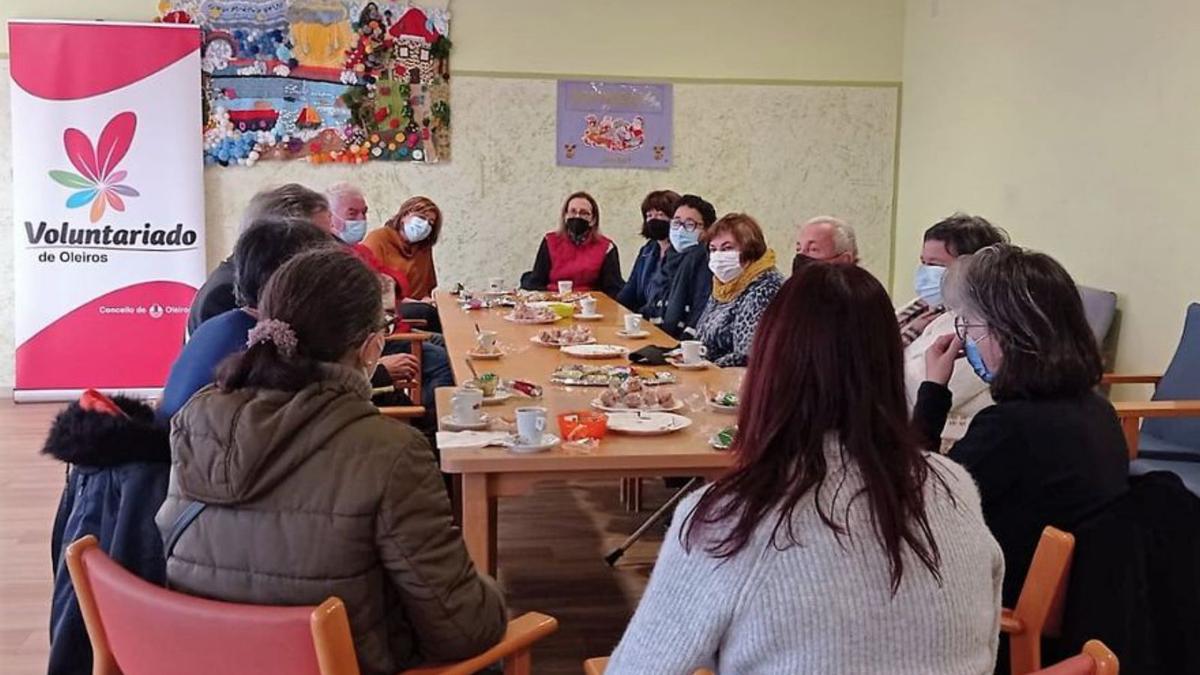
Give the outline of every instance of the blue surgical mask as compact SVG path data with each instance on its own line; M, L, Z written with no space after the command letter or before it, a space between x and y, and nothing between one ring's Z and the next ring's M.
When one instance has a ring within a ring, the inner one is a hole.
M424 240L431 234L432 228L428 220L420 216L414 216L404 223L403 227L405 238L411 243L418 243Z
M990 370L985 362L979 349L978 344L973 338L968 336L965 341L964 348L967 360L978 377L986 383L991 384L995 378L995 374Z
M941 291L942 280L946 271L946 267L921 264L918 268L915 279L915 290L918 296L927 304L932 307L940 306L943 302Z
M699 231L689 231L682 228L672 227L669 233L669 238L673 248L678 252L682 252L687 249L698 244L700 235Z
M360 243L364 238L367 231L368 224L366 220L344 220L342 228L337 234L340 239L344 242L351 245Z

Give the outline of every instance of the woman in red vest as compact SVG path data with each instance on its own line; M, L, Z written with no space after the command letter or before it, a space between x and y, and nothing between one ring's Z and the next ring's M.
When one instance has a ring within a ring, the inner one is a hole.
M618 250L615 243L599 233L600 213L596 200L587 192L575 192L568 197L561 210L559 230L545 235L538 250L533 269L521 276L521 288L528 290L556 290L559 281L571 281L575 291L598 291L615 298L624 286L624 280L621 274Z

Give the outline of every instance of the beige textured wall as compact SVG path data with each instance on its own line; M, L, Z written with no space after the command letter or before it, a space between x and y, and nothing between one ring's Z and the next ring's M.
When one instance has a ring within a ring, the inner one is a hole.
M318 188L345 179L363 186L373 207L372 226L377 227L408 195L425 193L444 207L446 226L435 255L443 286L459 281L481 284L489 277L502 276L514 281L531 265L541 234L554 227L562 198L575 189L591 190L601 205L603 230L618 243L627 272L640 245L638 204L646 192L663 187L696 192L709 198L721 213L743 209L759 219L785 263L789 263L794 223L820 213L839 214L858 226L864 263L884 280L889 274L898 90L893 86L816 86L681 84L675 86L675 167L668 171L559 168L554 163L555 80L458 76L452 86L455 132L453 162L437 165L374 163L355 167L313 166L298 162L263 162L250 169L209 167L205 174L209 263L214 264L231 249L240 212L251 195L261 187L295 180ZM12 385L12 285L0 286L0 386ZM0 275L11 280L11 206L7 181L0 185ZM0 130L9 128L7 61L0 62ZM9 165L7 144L0 144L0 162Z
M958 209L981 213L1008 230L1016 242L1056 256L1081 283L1117 291L1124 316L1117 369L1161 371L1174 351L1187 304L1200 299L1200 136L1196 131L1200 105L1200 44L1191 28L1200 24L1200 4L1194 0L1159 0L1150 3L1023 0L909 0L905 46L895 290L908 295L923 229L939 217Z

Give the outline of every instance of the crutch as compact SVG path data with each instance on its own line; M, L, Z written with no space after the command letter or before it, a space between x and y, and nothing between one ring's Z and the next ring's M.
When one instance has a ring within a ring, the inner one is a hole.
M658 509L647 518L637 529L616 548L607 554L604 559L611 566L615 566L616 562L625 554L627 550L643 536L649 530L669 514L678 502L688 493L700 484L702 480L699 476L690 479L687 483L674 494Z

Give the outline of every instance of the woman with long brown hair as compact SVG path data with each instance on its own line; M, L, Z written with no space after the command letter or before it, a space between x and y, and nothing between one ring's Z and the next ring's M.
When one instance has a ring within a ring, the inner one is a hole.
M626 284L621 274L619 254L616 244L600 233L600 208L595 198L586 192L575 192L568 196L561 208L558 229L545 235L536 254L533 268L521 276L521 288L528 290L555 290L559 281L571 281L575 291L595 291L604 293L615 299Z
M859 267L814 262L802 268L784 285L763 316L751 352L733 449L738 461L725 476L681 502L638 610L611 660L609 673L689 673L702 666L725 672L847 673L890 671L900 663L908 673L990 673L996 656L1003 558L982 517L978 493L966 471L946 458L921 452L909 426L904 392L900 336L888 295L876 279Z

